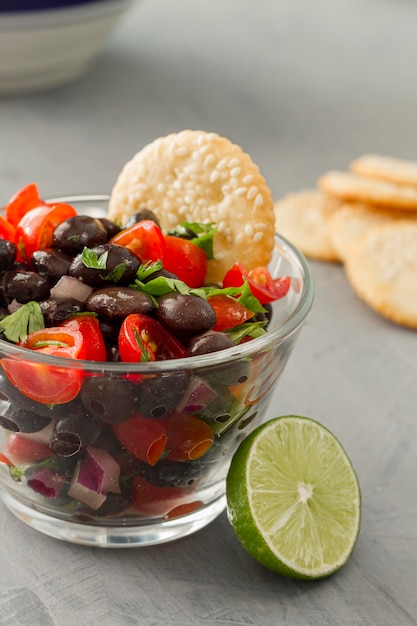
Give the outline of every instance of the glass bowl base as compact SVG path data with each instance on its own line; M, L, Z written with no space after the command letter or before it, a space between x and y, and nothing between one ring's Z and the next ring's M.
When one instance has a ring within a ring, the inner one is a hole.
M21 521L39 532L56 539L72 543L94 547L117 548L143 547L165 543L180 539L194 533L208 525L226 509L226 499L225 495L189 514L167 520L132 526L103 526L71 522L50 516L36 510L24 504L6 492L1 492L0 498L9 511Z

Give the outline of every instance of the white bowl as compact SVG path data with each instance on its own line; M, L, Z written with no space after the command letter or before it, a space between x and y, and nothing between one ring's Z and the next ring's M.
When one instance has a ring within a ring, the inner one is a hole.
M44 9L29 11L2 11L0 6L0 89L0 95L12 95L30 93L64 85L86 72L103 49L112 29L120 16L126 11L133 0L93 0L75 3L50 9Z

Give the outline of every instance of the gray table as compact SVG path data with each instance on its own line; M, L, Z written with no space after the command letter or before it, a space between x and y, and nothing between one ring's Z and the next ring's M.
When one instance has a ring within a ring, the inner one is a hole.
M312 186L319 175L331 168L345 168L351 159L369 150L415 159L417 129L417 4L409 0L354 0L303 2L299 0L142 0L120 24L100 59L87 75L66 88L49 93L0 101L0 164L1 204L21 186L34 179L45 197L69 193L109 192L122 165L136 151L155 137L188 127L217 131L243 146L260 166L276 198L290 191ZM268 417L288 413L306 414L321 421L339 437L357 469L363 492L363 520L360 538L350 563L331 579L313 583L292 582L263 569L241 549L224 514L200 533L175 543L146 549L106 551L66 544L40 535L17 521L1 506L0 511L0 624L7 626L132 626L196 626L351 625L403 626L417 623L417 333L398 327L377 316L355 297L340 266L311 262L317 289L314 307L269 410Z

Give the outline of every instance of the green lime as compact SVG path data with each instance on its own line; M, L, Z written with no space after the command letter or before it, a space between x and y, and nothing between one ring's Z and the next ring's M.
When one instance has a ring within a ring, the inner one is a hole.
M297 416L281 416L259 426L241 443L233 458L227 478L227 508L229 520L241 544L256 560L269 569L293 578L314 579L330 575L344 565L351 555L359 533L361 513L361 498L358 480L349 458L335 436L321 424L309 418Z

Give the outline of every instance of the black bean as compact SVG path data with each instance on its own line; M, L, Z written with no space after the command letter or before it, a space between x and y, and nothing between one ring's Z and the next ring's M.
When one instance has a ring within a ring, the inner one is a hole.
M189 355L192 356L200 355L218 351L232 347L235 345L231 339L224 333L212 330L192 338L188 345Z
M77 255L73 260L68 273L89 285L95 287L100 287L107 286L112 283L118 283L125 284L133 281L140 264L138 258L128 249L122 246L111 244L105 244L96 246L90 250L96 255L98 260L102 259L105 254L105 268L99 268L87 267L84 262L82 254Z
M138 411L139 393L139 388L137 384L126 378L122 378L106 376L91 376L85 380L80 393L80 398L85 408L91 415L105 423L111 424L125 421L132 417Z
M49 327L58 326L60 323L78 313L85 311L85 305L77 300L69 299L62 300L60 299L51 298L40 303L41 310L44 316L44 320L45 326Z
M113 221L107 218L102 217L104 218L98 218L106 230L107 232L107 237L109 241L113 236L114 236L118 234L121 230L120 226Z
M183 397L188 387L190 376L188 373L179 372L175 374L169 374L158 377L150 377L145 379L137 385L138 393L138 411L144 417L149 419L160 418L172 412Z
M73 258L57 250L49 249L45 250L38 250L33 253L31 257L30 262L34 270L39 274L47 277L52 285L56 283L62 276L67 274Z
M150 314L154 307L153 302L150 296L133 288L121 286L109 286L94 291L88 299L86 304L87 310L95 312L104 317L116 320L122 320L128 315L133 313Z
M154 315L162 325L175 335L182 339L204 333L213 327L216 321L216 315L212 306L204 299L198 296L191 294L184 294L177 292L172 292L158 298L158 306Z
M88 216L76 215L67 219L56 227L53 234L53 246L59 249L69 255L75 255L81 252L84 247L93 247L107 242L108 238L107 230L99 219Z
M8 270L0 276L0 305L7 306L14 300L22 304L35 300L40 301L47 299L50 293L50 289L49 282L47 278L31 271Z
M126 223L125 228L129 228L139 222L145 220L150 220L154 222L160 229L160 223L155 213L149 209L145 208L142 208L131 216Z
M16 245L12 242L4 239L0 239L0 271L11 269L16 259L17 253L17 249Z
M11 405L0 416L0 424L5 428L14 432L31 433L38 432L47 427L51 420L47 416L42 416L30 411Z
M91 415L86 415L85 411L72 414L57 420L51 437L50 446L52 450L57 456L68 457L75 455L83 447L93 444L98 437L103 427L102 422Z

